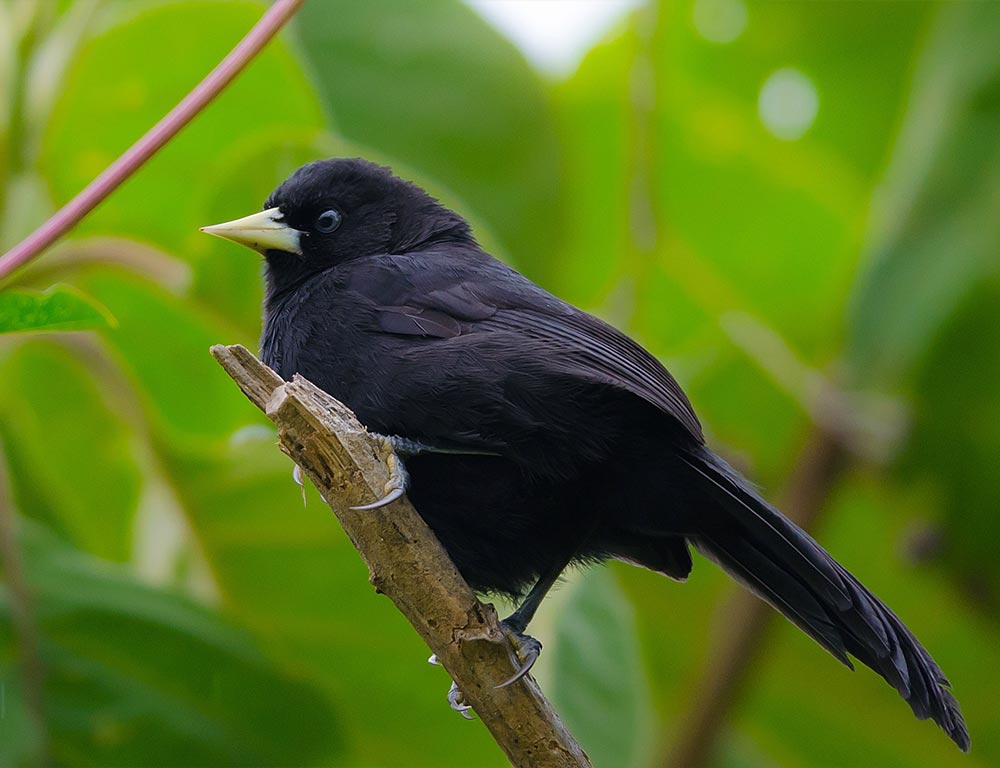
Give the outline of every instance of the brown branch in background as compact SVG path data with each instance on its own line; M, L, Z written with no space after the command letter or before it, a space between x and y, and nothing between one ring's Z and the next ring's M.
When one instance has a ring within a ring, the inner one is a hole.
M718 638L717 647L710 649L704 671L692 689L698 694L678 730L677 738L660 765L671 768L702 768L710 764L721 733L733 708L741 699L767 635L778 616L772 608L748 591L739 588L725 603L726 626ZM821 428L816 428L801 453L790 477L779 506L791 520L807 531L815 526L835 486L849 465L848 453L837 439Z
M23 563L16 535L16 523L12 507L10 490L7 480L7 470L0 445L0 564L7 590L11 618L20 664L20 674L24 702L39 734L40 752L37 756L41 765L49 765L44 693L45 681L45 670L40 651L40 641L31 590L24 573Z
M107 197L178 133L236 78L298 10L305 0L277 0L238 44L181 102L86 187L31 234L0 258L0 281L37 256L66 233Z
M858 442L864 448L874 445L888 449L897 431L888 429L884 440L861 434L855 423L842 424L844 413L854 413L840 407L847 398L804 365L788 366L791 354L780 338L764 326L741 317L741 323L722 323L736 344L747 350L752 359L783 384L790 383L780 375L792 370L803 380L792 382L793 393L801 397L817 425L789 478L781 508L806 531L813 526L847 464L843 441L864 438ZM673 768L701 768L708 766L732 708L739 703L776 615L771 607L745 590L736 588L723 606L726 618L724 631L720 634L694 689L696 696L659 764ZM636 12L637 47L629 75L630 157L629 218L630 272L644 282L653 262L663 250L664 236L668 229L664 206L657 204L656 174L663 174L663 157L659 156L658 110L663 94L657 79L656 56L662 56L663 37L655 3L646 4ZM780 365L766 366L774 356L759 355L763 341L770 352L780 351ZM883 426L886 418L861 420Z
M279 446L307 474L332 509L369 568L370 579L377 591L389 597L431 648L513 765L525 768L590 767L589 760L529 676L503 689L494 687L517 670L519 663L491 605L483 605L465 582L432 532L404 497L379 510L354 510L350 508L384 496L389 474L385 447L368 433L348 408L298 375L287 383L242 346L213 346L212 353L241 389L278 427Z

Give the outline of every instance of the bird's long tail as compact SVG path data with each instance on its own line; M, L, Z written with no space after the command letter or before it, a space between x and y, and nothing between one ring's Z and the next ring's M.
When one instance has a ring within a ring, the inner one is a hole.
M689 537L700 551L774 607L847 666L853 669L848 653L878 673L899 692L919 719L932 718L964 752L971 743L960 707L948 689L949 683L940 668L898 617L810 537L761 498L737 472L705 448L681 457L701 493L696 536Z

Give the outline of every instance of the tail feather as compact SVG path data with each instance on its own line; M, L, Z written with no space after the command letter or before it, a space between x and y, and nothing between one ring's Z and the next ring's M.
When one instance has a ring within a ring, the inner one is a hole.
M726 541L721 537L703 536L695 540L695 546L703 554L717 563L744 585L784 615L845 665L853 670L853 665L846 655L841 635L822 606L810 592L753 547L741 544L732 539Z
M848 653L879 674L899 692L919 719L932 718L964 752L970 748L969 736L959 705L948 689L949 683L938 666L898 617L810 537L761 498L738 473L706 449L681 457L703 493L696 532L690 536L696 547L792 621L848 667L852 667Z

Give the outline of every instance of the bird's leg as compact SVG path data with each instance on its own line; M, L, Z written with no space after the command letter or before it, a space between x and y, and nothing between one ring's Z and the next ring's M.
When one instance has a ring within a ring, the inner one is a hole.
M545 595L554 584L570 561L566 560L547 571L539 579L524 600L511 616L501 621L501 625L507 632L515 646L522 664L515 674L495 688L503 688L519 680L527 674L539 657L542 647L538 640L526 634L525 630L536 612ZM454 680L447 695L450 707L467 719L472 719L470 712L471 708L465 701L464 697ZM435 653L427 661L434 665L441 665Z
M372 433L380 442L382 446L383 457L390 469L390 477L384 487L384 496L374 502L365 505L351 506L352 510L362 511L377 509L388 505L401 497L407 490L409 479L402 457L416 455L421 452L422 444L412 440L396 436L386 436Z
M508 633L516 648L522 664L515 674L495 687L502 688L511 685L526 675L539 657L542 647L540 641L524 633L543 599L568 564L568 559L543 573L529 593L515 611L508 617L501 621L501 625Z
M443 448L424 443L413 439L394 435L387 436L376 433L371 434L382 443L383 457L390 468L390 480L385 484L383 497L369 504L350 507L354 510L360 511L376 509L386 506L401 497L408 488L409 476L402 459L425 453L433 453L463 455L498 455L487 452L470 450Z

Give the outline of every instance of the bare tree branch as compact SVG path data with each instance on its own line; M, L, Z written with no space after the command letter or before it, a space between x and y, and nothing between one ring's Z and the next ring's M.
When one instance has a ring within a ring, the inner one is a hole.
M513 647L502 630L492 605L481 603L463 579L436 538L405 497L379 510L363 511L349 509L384 496L388 476L386 448L368 433L348 408L300 376L287 383L241 345L212 347L213 355L244 392L278 427L279 447L304 470L329 505L368 566L371 580L377 591L389 597L431 648L514 766L546 768L591 766L587 757L529 676L508 688L495 688L519 667Z

